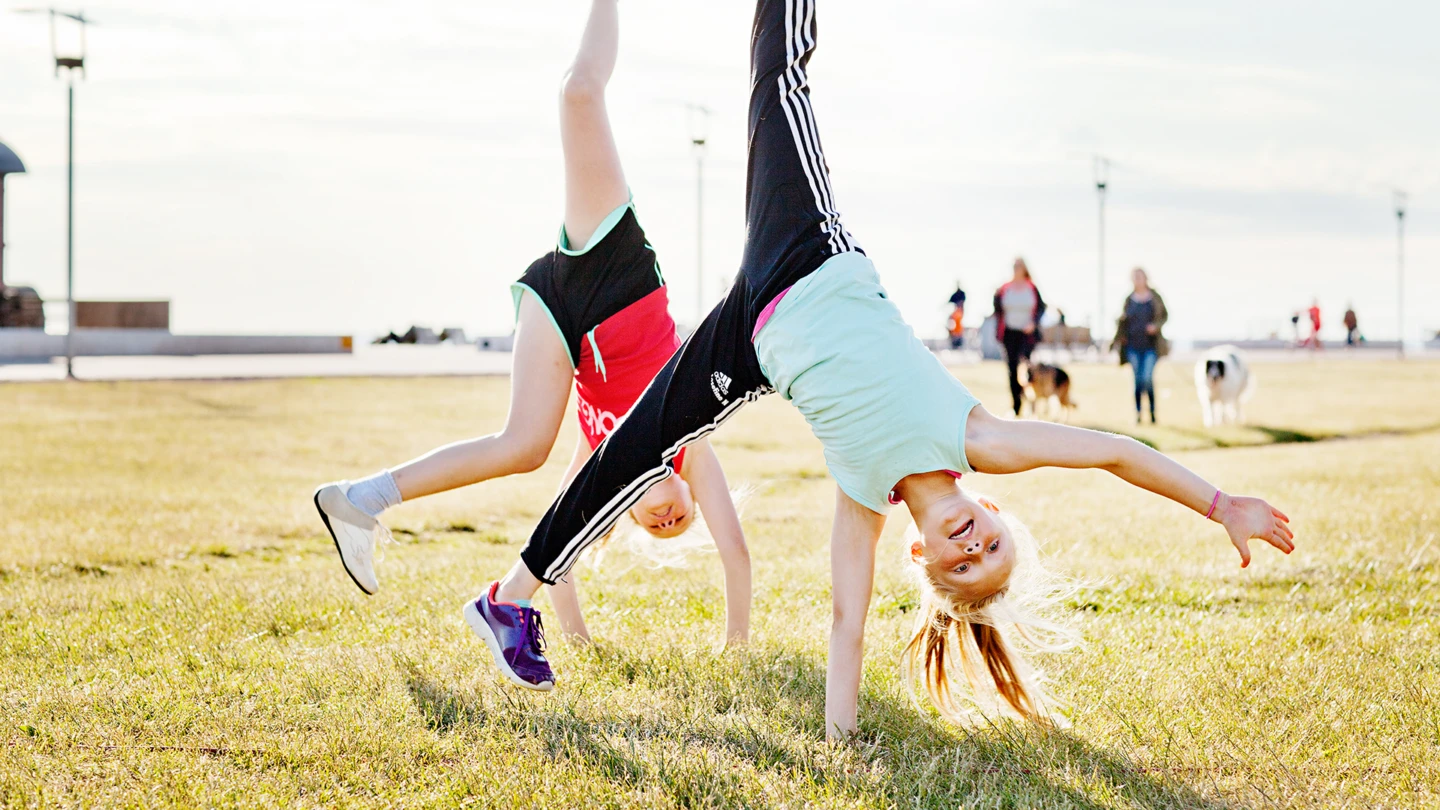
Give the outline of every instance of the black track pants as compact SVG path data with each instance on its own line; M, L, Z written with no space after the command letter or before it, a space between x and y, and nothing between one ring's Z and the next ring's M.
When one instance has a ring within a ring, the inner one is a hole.
M709 434L744 405L772 391L759 366L752 342L756 321L766 304L833 256L860 249L841 224L811 107L805 69L816 43L815 0L759 0L752 35L747 186L747 238L740 271L729 292L655 378L631 410L545 514L521 555L529 571L549 584L564 577L587 547L606 534L650 487L669 476L674 458L682 447Z

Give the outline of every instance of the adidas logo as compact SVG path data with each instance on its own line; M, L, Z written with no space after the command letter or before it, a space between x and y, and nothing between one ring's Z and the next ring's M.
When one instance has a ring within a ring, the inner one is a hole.
M730 377L721 372L716 371L712 373L711 383L712 391L718 400L722 403L726 403L728 396L728 390L732 381Z

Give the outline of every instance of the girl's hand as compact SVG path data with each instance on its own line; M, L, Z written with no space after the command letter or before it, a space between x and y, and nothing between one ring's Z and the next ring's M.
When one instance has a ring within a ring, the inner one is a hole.
M1294 550L1293 533L1288 525L1290 518L1261 499L1246 497L1235 497L1222 494L1213 519L1223 525L1241 556L1242 568L1247 567L1252 559L1248 543L1249 539L1262 539L1288 555Z

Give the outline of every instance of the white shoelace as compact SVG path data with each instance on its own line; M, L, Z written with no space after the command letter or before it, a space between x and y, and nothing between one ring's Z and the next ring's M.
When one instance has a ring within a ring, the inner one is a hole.
M379 562L384 560L384 550L385 546L398 543L388 527L377 519L375 531L375 561Z

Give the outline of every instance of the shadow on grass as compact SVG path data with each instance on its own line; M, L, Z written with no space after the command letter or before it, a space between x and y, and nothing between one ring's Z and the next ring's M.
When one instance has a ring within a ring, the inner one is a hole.
M1309 443L1323 440L1326 437L1289 429L1260 426L1252 426L1250 429L1260 432L1270 439L1272 443L1280 444L1293 443Z
M1201 429L1174 427L1169 429L1175 433L1207 444L1216 449L1222 449L1236 447L1254 447L1275 444L1308 443L1351 438L1364 438L1370 435L1349 436L1338 434L1332 435L1309 433L1291 429L1253 425L1236 425L1229 429L1236 431L1247 431L1260 436L1246 437L1244 433L1238 434L1239 438L1225 435L1218 435L1211 429Z
M1249 424L1229 426L1221 429L1231 431L1229 435L1217 433L1215 429L1201 429L1169 426L1165 429L1176 435L1190 438L1213 449L1250 448L1281 444L1316 443L1413 436L1440 431L1440 423L1407 427L1366 430L1349 433L1308 432L1288 428ZM1154 443L1138 436L1129 436L1154 448ZM1131 435L1123 432L1111 430L1122 435Z
M848 802L914 807L956 807L987 799L999 806L1109 807L1117 796L1136 806L1217 810L1234 806L1205 798L1166 773L1148 772L1123 755L1098 748L1071 732L1039 730L1008 721L967 732L921 714L902 696L867 688L860 698L860 734L846 747L824 744L824 663L806 655L768 648L705 659L696 677L675 677L676 663L691 654L671 649L634 653L605 647L585 654L589 682L580 682L578 698L556 694L539 701L514 700L506 687L473 691L440 683L413 662L399 662L418 710L431 730L440 735L462 732L528 737L541 745L553 762L582 766L597 776L643 796L658 791L678 806L735 806L783 801L771 792L777 783L787 783L810 801L844 798ZM610 692L633 694L635 687L683 707L662 713L647 699L636 709L608 699Z
M1278 444L1317 443L1336 441L1347 441L1420 435L1440 431L1440 422L1416 426L1356 431L1349 433L1308 432L1288 428L1249 424L1228 426L1220 428L1195 428L1167 425L1160 428L1161 432L1195 441L1199 447L1173 447L1165 451L1247 448L1263 447ZM1081 424L1076 426L1127 437L1154 449L1164 449L1154 437L1137 434L1112 426Z

